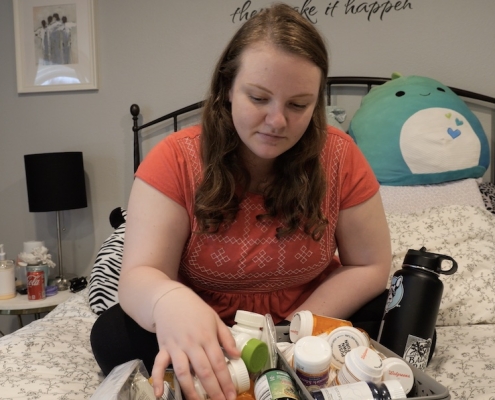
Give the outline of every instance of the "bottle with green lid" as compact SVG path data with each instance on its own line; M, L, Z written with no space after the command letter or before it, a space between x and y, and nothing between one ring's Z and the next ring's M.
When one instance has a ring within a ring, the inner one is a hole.
M241 352L241 357L250 373L257 373L264 367L268 360L269 354L267 344L259 339L251 337L248 333L237 331L230 329L235 341L237 349Z

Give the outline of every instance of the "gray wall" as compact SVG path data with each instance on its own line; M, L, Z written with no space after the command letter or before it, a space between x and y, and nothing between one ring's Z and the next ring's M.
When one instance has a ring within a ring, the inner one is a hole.
M243 0L144 0L96 0L95 5L99 82L99 90L91 92L67 92L18 95L16 85L16 68L12 1L2 0L0 4L0 55L0 228L0 243L4 243L9 258L14 258L27 240L44 240L56 259L57 255L55 213L29 213L24 171L23 155L40 152L83 151L90 207L62 213L65 230L62 234L63 255L66 271L79 275L88 275L100 245L112 230L108 221L109 212L116 206L126 206L132 182L132 142L130 105L137 102L146 121L201 99L207 87L211 69L228 39L240 23L237 17L233 23L231 14L247 2ZM491 0L408 0L401 3L406 9L368 15L365 11L352 13L362 1L339 1L332 15L325 15L329 0L296 0L288 3L301 8L306 3L306 10L327 39L331 57L331 75L355 75L388 76L394 71L409 74L430 76L450 85L495 96L495 82L493 70L495 63L495 23L495 2ZM1 316L0 329L7 332L17 328L17 321L12 317ZM249 12L267 5L271 2L252 0Z

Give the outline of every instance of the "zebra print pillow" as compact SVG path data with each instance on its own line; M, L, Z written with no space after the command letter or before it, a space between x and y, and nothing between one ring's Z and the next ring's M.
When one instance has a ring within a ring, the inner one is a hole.
M99 315L112 306L118 303L118 284L120 275L126 224L124 221L103 243L97 255L91 274L89 284L89 304L92 311ZM125 221L127 211L121 208L123 220Z

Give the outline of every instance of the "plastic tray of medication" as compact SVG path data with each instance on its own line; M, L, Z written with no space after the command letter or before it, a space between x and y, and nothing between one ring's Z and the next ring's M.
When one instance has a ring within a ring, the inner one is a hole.
M411 365L410 366L414 375L414 386L407 398L410 399L421 400L425 399L432 400L447 400L451 399L448 389L422 371ZM299 396L301 400L313 400L313 397L302 383L291 366L290 366L277 348L278 356L278 367L288 372L296 383ZM399 356L375 341L371 341L374 348L388 357L399 357ZM278 326L277 329L277 341L288 341L288 333L282 332Z

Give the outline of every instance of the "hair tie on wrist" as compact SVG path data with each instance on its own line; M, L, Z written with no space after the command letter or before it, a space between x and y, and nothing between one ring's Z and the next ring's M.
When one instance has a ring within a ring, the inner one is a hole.
M158 302L164 297L173 291L179 289L190 289L189 287L185 286L177 286L171 289L170 289L159 296L159 297L155 302L152 309L152 319L154 319L154 312ZM156 323L154 321L152 325L153 328L156 327Z

